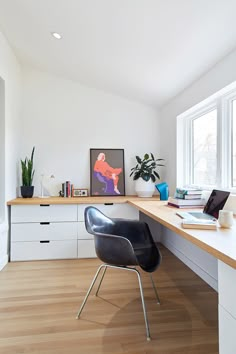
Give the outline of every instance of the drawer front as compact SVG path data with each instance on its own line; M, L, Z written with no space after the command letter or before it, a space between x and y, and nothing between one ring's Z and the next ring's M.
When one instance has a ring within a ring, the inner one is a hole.
M94 241L95 240L78 240L78 258L97 258L95 250Z
M13 242L11 245L11 261L18 261L39 260L60 259L64 259L77 258L77 240L69 240L67 241L50 241L49 243L31 242Z
M77 222L55 223L48 223L42 222L44 223L20 223L11 225L11 242L26 241L36 241L51 240L49 241L56 240L64 240L77 239Z
M86 231L85 224L84 222L78 222L78 239L88 240L91 239L93 240L93 236L94 235L90 234Z
M11 207L11 223L24 222L42 222L73 221L77 221L77 205L43 205L45 206L39 205L15 205Z
M110 205L100 204L94 204L93 206L100 210L103 213L109 217L116 218L136 219L137 221L139 218L139 214L138 210L129 205L125 203L123 204L114 204ZM87 206L92 206L90 205L78 205L78 221L84 221L84 211Z

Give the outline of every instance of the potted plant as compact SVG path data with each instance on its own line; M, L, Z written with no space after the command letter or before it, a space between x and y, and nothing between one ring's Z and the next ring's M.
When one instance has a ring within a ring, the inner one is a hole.
M147 152L142 159L138 156L136 156L137 163L135 167L131 168L131 171L130 176L133 176L133 180L135 180L135 190L138 196L141 197L150 197L153 195L155 188L155 183L157 178L160 179L160 177L157 171L156 172L157 167L161 166L165 166L164 165L159 163L160 161L164 161L164 159L155 159L153 154L151 152L150 155Z
M21 190L21 194L23 198L31 198L33 195L34 190L34 186L32 186L33 179L34 175L33 162L35 147L33 147L31 155L31 158L26 157L25 160L21 160L22 183Z

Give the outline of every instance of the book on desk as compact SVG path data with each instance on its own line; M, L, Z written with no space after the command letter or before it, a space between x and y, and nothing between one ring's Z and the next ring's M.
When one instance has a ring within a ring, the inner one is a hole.
M203 220L199 219L193 220L183 219L181 224L183 228L192 229L199 229L212 230L216 230L217 228L217 221L209 220Z

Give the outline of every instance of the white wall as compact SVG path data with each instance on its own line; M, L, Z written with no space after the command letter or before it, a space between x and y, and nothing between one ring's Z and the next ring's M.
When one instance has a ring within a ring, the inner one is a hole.
M220 62L208 72L165 106L160 112L161 116L160 129L161 127L161 156L166 159L166 168L163 176L170 186L170 193L173 194L176 186L176 117L183 112L216 92L236 80L236 72L235 68L236 56L236 51L234 51ZM200 254L193 246L189 246L186 242L180 243L175 234L165 229L162 236L162 241L170 250L181 258L181 255L188 255L187 264L215 288L217 287L217 261L203 252ZM186 248L188 248L188 252L186 252Z
M89 188L90 181L89 164L89 148L123 148L125 152L125 168L126 194L134 194L134 181L129 177L130 169L135 163L135 155L147 152L152 152L158 157L160 153L160 139L158 119L158 112L152 108L120 97L80 85L81 84L24 67L23 74L23 103L22 120L23 128L21 156L30 155L33 146L35 146L35 195L40 195L40 177L42 173L47 175L55 174L55 182L60 184L66 180L70 180L78 188Z
M1 175L5 177L5 182L4 195L1 200L4 200L4 205L10 199L14 198L16 195L17 177L16 170L16 162L18 159L19 148L20 124L19 116L20 112L20 79L21 81L20 67L13 52L2 33L0 31L0 78L4 81L5 95L5 112L4 116L5 122L2 122L1 127L3 127L5 136L4 157L1 153L0 157L5 161L3 165L1 163ZM8 257L8 246L7 233L8 225L6 207L5 208L5 212L2 212L2 217L3 219L0 225L0 269L6 264ZM3 136L3 132L1 132L1 136Z

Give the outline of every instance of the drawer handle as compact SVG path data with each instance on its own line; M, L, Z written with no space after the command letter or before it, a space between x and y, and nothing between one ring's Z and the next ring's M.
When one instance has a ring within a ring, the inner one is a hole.
M50 222L40 222L40 225L50 225Z
M51 205L49 204L40 204L40 207L49 207Z
M104 205L113 205L115 203L104 203Z
M50 243L50 241L48 240L42 240L44 241L40 241L40 243Z

